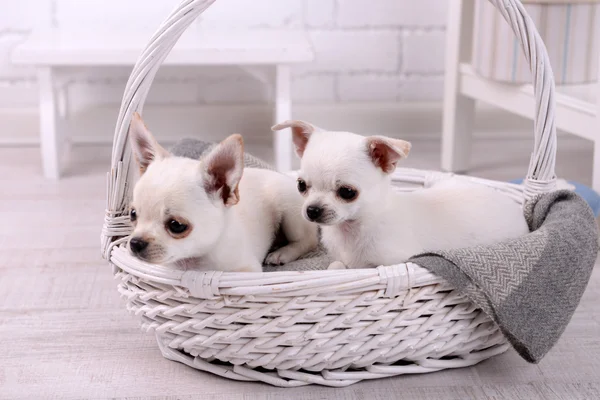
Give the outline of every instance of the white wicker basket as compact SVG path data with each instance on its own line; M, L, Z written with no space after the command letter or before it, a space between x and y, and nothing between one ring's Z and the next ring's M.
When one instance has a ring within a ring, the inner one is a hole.
M232 379L263 381L274 385L291 387L314 383L331 386L344 386L366 379L468 366L505 351L508 347L497 326L465 297L451 288L446 282L419 266L411 263L367 269L336 271L237 273L181 271L144 263L130 256L125 247L127 236L132 231L127 212L134 175L127 133L132 113L141 111L155 73L182 33L215 0L185 0L164 22L153 37L134 68L127 85L116 127L111 170L108 176L108 204L102 235L102 250L119 280L119 291L127 299L127 309L140 317L144 329L154 331L160 348L166 358ZM545 48L531 20L518 0L491 0L512 27L524 50L532 71L536 96L535 145L524 186L465 177L458 177L499 188L519 201L553 189L556 146L554 115L554 81ZM405 169L395 173L395 181L427 186L435 180L448 178L449 174Z

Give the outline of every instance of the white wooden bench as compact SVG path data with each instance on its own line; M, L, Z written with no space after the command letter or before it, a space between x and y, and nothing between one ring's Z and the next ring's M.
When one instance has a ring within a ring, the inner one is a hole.
M532 85L516 85L494 81L483 77L476 73L471 63L472 48L474 39L475 0L452 0L450 3L447 23L444 110L441 163L443 170L464 173L468 171L469 166L475 105L475 101L481 101L529 119L534 119L534 99ZM600 192L600 135L598 131L600 124L600 73L597 82L589 84L557 86L555 96L555 120L557 128L594 142L592 188Z
M28 39L14 50L11 59L14 64L31 65L36 66L39 86L39 100L41 147L44 175L50 178L59 178L61 173L61 162L67 151L69 139L60 127L66 115L66 93L58 87L56 77L63 70L74 67L133 66L148 40L149 35L116 33L109 37L103 34L85 33L68 33L57 31L39 31L32 33ZM261 80L274 86L274 122L291 118L290 77L290 64L313 61L314 52L305 32L298 30L252 30L242 31L202 29L196 28L184 34L162 65L174 66L234 65L251 68L255 66L273 66L271 75ZM287 171L292 168L292 153L291 132L274 135L275 164L278 170Z

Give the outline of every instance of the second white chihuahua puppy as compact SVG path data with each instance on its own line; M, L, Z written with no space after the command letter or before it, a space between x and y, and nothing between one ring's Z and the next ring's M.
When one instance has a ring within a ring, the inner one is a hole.
M201 269L246 272L260 272L264 261L269 264L282 264L295 260L318 245L317 227L304 219L301 213L303 199L297 192L293 178L265 169L244 168L243 141L241 135L231 135L199 160L172 155L158 144L137 113L132 120L129 135L132 148L142 174L134 189L130 216L135 228L129 240L129 249L133 255L148 262L184 266ZM267 255L279 230L283 233L289 244Z
M489 244L522 235L529 231L520 206L507 196L492 189L474 185L441 184L432 188L410 192L398 192L392 189L390 176L399 161L408 155L412 145L406 141L380 136L365 137L351 133L325 131L303 121L287 121L274 126L273 131L291 127L296 151L302 162L297 183L299 192L305 197L303 212L306 219L321 225L323 243L335 260L329 269L371 267L381 265L391 265L407 261L410 257L429 250L443 250Z

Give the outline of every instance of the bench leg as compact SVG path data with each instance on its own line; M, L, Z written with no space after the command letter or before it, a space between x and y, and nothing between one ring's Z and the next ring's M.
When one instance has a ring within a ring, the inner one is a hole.
M275 103L274 122L277 123L291 119L291 73L289 65L277 65L275 69ZM292 137L290 128L278 132L274 132L274 141L275 165L278 171L285 172L292 170Z
M443 170L454 172L465 172L469 166L471 151L471 144L475 104L473 99L463 96L460 92L460 63L470 61L473 37L474 9L474 0L450 0L446 37L446 68L444 88L444 99L441 164Z
M66 120L68 118L69 108L67 90L67 84L62 83L60 87L55 89L57 106L58 114L62 120Z
M39 100L41 152L44 176L48 178L55 179L60 178L60 168L59 151L61 144L57 127L59 118L57 107L55 88L52 69L48 67L38 68Z

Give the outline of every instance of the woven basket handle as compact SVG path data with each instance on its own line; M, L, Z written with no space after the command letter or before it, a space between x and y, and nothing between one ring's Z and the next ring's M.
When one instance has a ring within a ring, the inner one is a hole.
M509 24L520 43L530 68L535 99L534 138L534 149L531 156L527 176L524 183L525 187L525 200L529 200L538 194L552 191L555 187L555 173L556 151L557 145L555 119L555 81L546 47L541 38L531 18L519 0L489 0L499 11Z
M125 214L128 206L135 168L132 168L131 151L127 138L129 125L134 112L141 112L153 79L161 64L188 26L216 0L184 0L159 28L153 36L134 67L126 86L115 130L112 154L112 167L108 177L108 205L102 237L102 245L105 256L113 242L113 238L127 235L130 228ZM554 80L546 49L531 19L520 2L516 0L489 0L501 13L510 24L521 44L532 72L535 97L535 141L525 185L525 197L530 198L539 193L552 190L555 176L554 171L556 151L556 139L554 115Z

